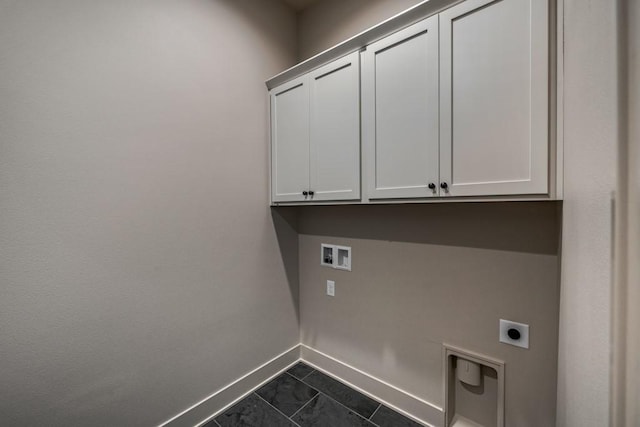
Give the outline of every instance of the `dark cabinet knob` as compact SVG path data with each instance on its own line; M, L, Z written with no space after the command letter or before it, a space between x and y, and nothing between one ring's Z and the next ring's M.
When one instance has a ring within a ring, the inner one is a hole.
M314 191L311 191L311 190L307 193L311 196L315 195L314 194Z
M303 191L302 193L305 197L309 194L308 193L307 191Z
M441 182L440 185L441 188L445 190L448 189L448 184L445 182Z
M436 187L437 186L433 183L429 183L428 186L429 189L434 190Z

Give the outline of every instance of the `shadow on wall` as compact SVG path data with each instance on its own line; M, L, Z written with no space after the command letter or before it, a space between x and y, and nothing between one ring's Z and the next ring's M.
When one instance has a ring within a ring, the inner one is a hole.
M292 298L295 307L298 324L300 323L299 290L299 256L297 223L297 213L295 209L284 209L272 208L271 213L272 219L278 242L279 248Z
M562 206L561 202L542 201L538 202L481 202L380 205L309 206L297 208L297 232L301 234L404 242L489 249L539 254L558 255ZM273 208L279 212L296 208Z
M421 2L421 0L348 0L322 0L303 10L298 14L299 32L298 56L300 61L309 58L340 42L353 36ZM447 4L439 0L439 3Z
M218 3L235 13L243 24L243 31L255 33L263 41L259 44L247 45L247 51L258 57L265 63L282 64L282 59L289 63L287 67L295 65L296 56L291 54L297 52L297 40L293 37L287 36L286 32L275 30L282 21L282 11L290 14L293 20L296 13L280 0L259 0L270 5L266 8L256 6L256 0L208 0ZM276 60L272 57L275 50L279 50L281 59ZM273 74L283 71L282 65L278 65L273 70ZM253 82L262 86L266 90L262 81ZM264 79L271 77L271 75L265 75ZM226 42L221 39L221 43Z

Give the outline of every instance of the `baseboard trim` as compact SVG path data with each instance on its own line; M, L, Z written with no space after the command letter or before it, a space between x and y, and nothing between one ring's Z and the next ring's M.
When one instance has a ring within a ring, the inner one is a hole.
M221 412L241 399L258 387L267 382L289 368L300 360L300 345L298 344L288 350L276 356L253 370L227 385L163 423L158 427L188 427L199 426L213 418Z
M227 385L163 423L158 427L186 427L201 426L243 398L254 390L288 369L300 360L348 385L416 421L431 427L443 427L445 416L443 409L329 355L303 344L298 344L261 365Z
M443 409L435 405L352 366L306 345L300 344L300 357L304 362L367 395L418 422L433 427L443 427L445 422L445 414Z

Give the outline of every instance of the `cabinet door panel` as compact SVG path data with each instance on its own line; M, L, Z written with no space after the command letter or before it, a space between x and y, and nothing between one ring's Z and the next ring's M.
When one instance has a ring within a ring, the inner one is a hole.
M548 8L546 0L469 0L441 13L441 70L441 179L449 184L451 196L527 194L543 194L548 192Z
M352 200L360 198L360 80L359 53L357 52L337 60L311 73L309 77L311 96L311 127L310 189L314 191L313 200Z
M431 197L438 194L427 187L431 183L438 183L438 107L438 17L434 16L370 45L365 52L363 111L363 129L367 146L366 158L368 187L368 195L370 199L387 198Z
M309 91L306 75L272 90L271 97L272 169L272 198L273 202L296 201L304 201L303 191L309 190Z

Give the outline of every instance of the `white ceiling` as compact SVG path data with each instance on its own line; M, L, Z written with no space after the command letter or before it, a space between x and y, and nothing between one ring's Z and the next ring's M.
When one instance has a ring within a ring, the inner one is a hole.
M297 11L303 10L304 9L317 2L319 0L283 0L284 2L293 8Z

